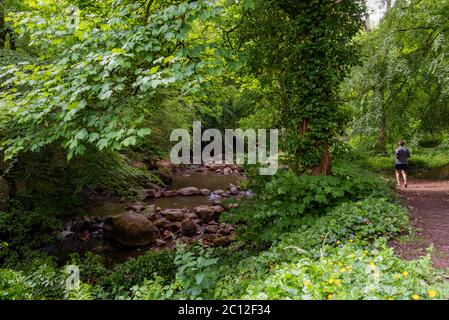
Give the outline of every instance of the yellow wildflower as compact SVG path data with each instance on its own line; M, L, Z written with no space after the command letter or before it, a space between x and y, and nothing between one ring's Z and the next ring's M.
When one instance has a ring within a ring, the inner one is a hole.
M342 267L340 266L344 265L340 262L338 262L338 266Z
M354 239L349 239L349 243L350 241L352 244L353 240Z
M335 280L333 278L329 278L328 281L329 284L333 284Z
M336 240L338 241L335 243L340 244L341 244L341 241L340 240Z
M406 270L405 272L404 270L403 275L405 278L408 277L409 274Z
M303 285L306 286L308 286L310 283L310 281L306 279L306 280L303 281Z
M342 268L339 270L343 273L344 273L348 270L346 268Z
M352 259L354 259L356 257L355 254L350 254L349 258L350 257Z
M413 294L412 297L413 300L420 300L421 297L419 295L415 294Z
M401 274L396 274L395 277L396 281L397 280L401 279Z
M327 299L329 300L333 299L333 295L332 294L328 294Z
M337 279L336 281L335 279L335 283L337 286L341 285L341 280Z
M436 291L431 289L432 290L428 290L428 295L431 299L432 298L436 297L437 293Z

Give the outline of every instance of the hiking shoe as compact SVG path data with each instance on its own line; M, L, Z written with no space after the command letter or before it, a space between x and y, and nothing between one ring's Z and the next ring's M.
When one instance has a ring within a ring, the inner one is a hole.
M407 184L404 184L404 187L407 188Z

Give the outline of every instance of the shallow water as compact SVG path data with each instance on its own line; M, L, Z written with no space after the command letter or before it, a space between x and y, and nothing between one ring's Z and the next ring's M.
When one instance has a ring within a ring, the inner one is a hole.
M212 192L220 189L226 191L229 184L239 185L239 183L245 179L244 177L235 175L220 175L212 173L206 173L200 172L188 171L186 172L178 173L174 174L173 179L172 190L177 190L181 188L194 186L200 189L208 189ZM207 196L198 195L196 196L181 196L154 198L145 202L149 204L155 204L163 209L170 208L180 208L184 207L190 209L205 204L212 204L217 201L222 201L230 198L211 198ZM92 216L104 216L117 215L126 211L126 207L131 203L127 202L121 203L115 202L106 202L87 210L87 215Z
M204 188L212 191L220 189L225 190L227 189L229 183L236 185L245 178L235 175L221 175L209 173L195 172L184 172L173 175L173 184L172 189L175 190L186 187L194 186L200 189Z
M195 172L185 172L183 173L175 174L173 178L173 190L177 190L181 188L194 186L200 189L208 189L212 192L219 189L226 191L229 184L230 183L237 185L245 178L235 175L228 175L228 176L209 173ZM184 196L164 197L151 199L146 203L157 205L163 209L168 208L180 208L184 207L190 209L205 204L212 204L217 201L222 201L229 198L214 198L207 196L198 195L194 196Z

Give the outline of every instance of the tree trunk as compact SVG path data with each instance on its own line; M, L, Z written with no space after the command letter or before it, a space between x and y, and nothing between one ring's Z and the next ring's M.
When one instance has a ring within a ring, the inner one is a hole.
M310 174L315 176L322 175L332 175L332 166L329 148L329 144L327 139L323 141L323 152L319 164L315 166L310 168ZM304 119L301 124L298 130L299 135L303 136L309 131L310 119ZM297 157L301 157L301 153L299 149L295 152ZM299 168L294 168L299 175L301 168L297 167Z
M323 153L319 165L312 168L311 175L315 176L322 175L331 175L332 173L332 166L329 148L329 145L327 140L325 140L323 144Z
M364 13L365 27L365 31L367 32L371 32L371 28L369 12L366 0L363 2L364 8Z

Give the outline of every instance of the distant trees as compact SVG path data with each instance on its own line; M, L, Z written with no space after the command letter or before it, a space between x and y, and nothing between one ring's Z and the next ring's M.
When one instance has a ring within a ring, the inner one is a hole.
M389 10L377 29L360 37L365 58L363 66L354 68L352 74L345 82L343 93L348 105L354 108L356 114L353 125L353 133L370 141L369 145L375 146L375 150L381 153L386 152L386 145L400 138L408 138L418 135L430 135L447 132L449 121L449 82L447 66L449 62L448 52L449 22L447 18L449 11L449 0L435 1L430 0L406 1L397 0Z

